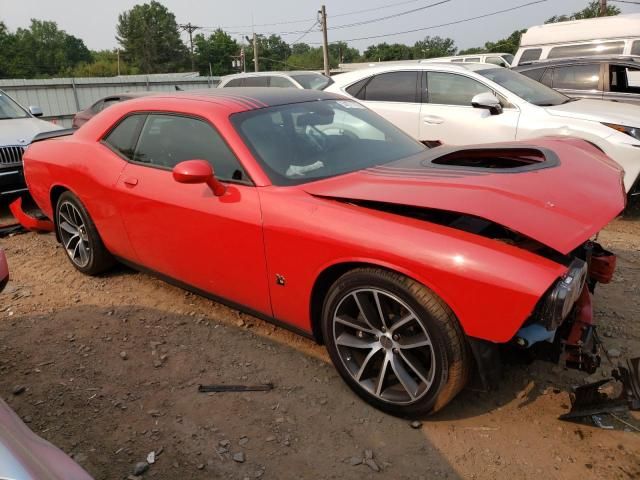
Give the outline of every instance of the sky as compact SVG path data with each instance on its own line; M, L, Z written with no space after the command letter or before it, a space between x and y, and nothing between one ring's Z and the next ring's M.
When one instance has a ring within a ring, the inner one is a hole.
M371 44L382 42L411 44L427 35L453 38L459 49L476 46L508 36L513 31L542 23L552 15L572 13L585 7L589 0L550 0L512 11L467 22L404 34L396 32L425 28L515 7L535 0L325 0L329 41L348 40L390 33L394 34L386 37L349 41L350 45L362 50ZM306 0L158 0L175 14L178 23L190 23L204 28L198 32L206 33L220 26L238 40L251 33L253 24L256 33L278 33L289 43L299 40L310 43L321 42L321 35L316 26L309 31L315 21L321 0L312 1ZM27 27L31 18L55 21L61 29L83 40L88 47L95 50L116 48L115 30L118 14L144 1L127 0L0 0L0 18L12 31L19 27ZM368 24L336 28L424 7L441 1L445 3L404 15ZM640 13L640 5L613 3L624 13ZM376 8L368 12L351 13Z

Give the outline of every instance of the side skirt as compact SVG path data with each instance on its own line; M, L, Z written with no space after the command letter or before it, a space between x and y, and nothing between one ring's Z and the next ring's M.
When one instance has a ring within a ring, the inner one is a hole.
M265 314L240 304L200 289L168 276L120 257L114 257L121 263L133 269L156 277L170 284L178 287L190 292L209 299L234 309L253 316L304 337L312 340L316 343L318 343L312 332L304 330Z

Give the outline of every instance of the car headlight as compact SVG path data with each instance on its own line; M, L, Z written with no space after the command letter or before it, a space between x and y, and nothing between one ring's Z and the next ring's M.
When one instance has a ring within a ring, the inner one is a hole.
M586 281L588 272L587 263L580 259L575 258L570 265L566 274L558 280L545 299L542 306L541 317L542 322L548 330L555 330L567 317L581 294Z
M633 127L615 124L603 123L603 125L618 131L626 134L636 139L636 140L640 140L640 127Z

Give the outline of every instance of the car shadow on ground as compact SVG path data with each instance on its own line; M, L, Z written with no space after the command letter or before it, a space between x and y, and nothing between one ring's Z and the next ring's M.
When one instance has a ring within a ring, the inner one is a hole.
M36 313L0 318L0 393L33 430L75 457L95 478L125 478L136 462L144 461L150 451L161 452L150 472L157 479L208 478L216 474L229 478L294 478L367 478L378 468L392 478L416 478L416 471L428 477L461 478L453 467L419 430L412 429L405 420L389 417L364 404L345 386L331 365L267 336L202 315L184 315L129 304L113 308L87 305L57 310L51 316ZM197 384L259 384L271 382L276 386L271 392L198 394ZM11 393L16 385L25 385L26 391L18 396ZM373 455L373 465L366 465L367 455Z

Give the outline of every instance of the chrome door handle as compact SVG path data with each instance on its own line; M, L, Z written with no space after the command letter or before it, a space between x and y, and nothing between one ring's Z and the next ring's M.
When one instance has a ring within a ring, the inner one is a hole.
M436 116L428 115L423 117L423 119L424 123L429 124L441 124L444 122L444 118Z

